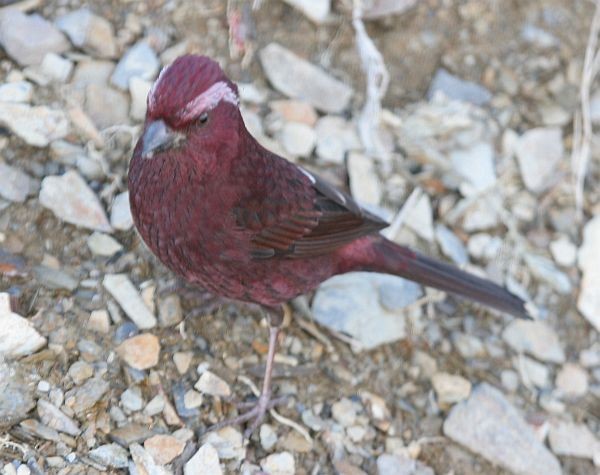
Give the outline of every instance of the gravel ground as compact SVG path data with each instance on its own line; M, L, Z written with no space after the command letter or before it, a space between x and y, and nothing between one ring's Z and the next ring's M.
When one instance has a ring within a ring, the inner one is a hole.
M572 174L580 130L593 134L600 121L600 87L586 77L584 57L595 4L582 0L533 0L525 3L490 0L365 1L363 45L372 39L391 78L380 111L365 92L367 83L357 48L350 1L263 0L254 12L240 2L173 0L88 2L27 0L0 9L0 468L3 474L55 473L210 474L230 473L307 474L588 474L600 471L600 152L592 139L579 220ZM537 319L523 322L394 277L359 273L333 278L311 295L296 300L276 358L275 392L291 396L247 442L238 426L207 433L209 425L236 414L235 403L250 399L263 371L268 331L260 311L225 301L204 312L211 297L176 280L147 250L133 228L126 186L127 164L144 119L146 94L161 68L186 51L215 56L239 85L246 125L265 146L347 188L359 202L392 221L387 236L497 281L529 300ZM582 83L584 92L589 129L578 121ZM230 49L227 11L232 24L241 21Z

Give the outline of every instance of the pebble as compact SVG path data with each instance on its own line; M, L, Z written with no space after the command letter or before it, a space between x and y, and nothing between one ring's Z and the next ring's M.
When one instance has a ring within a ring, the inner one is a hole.
M75 46L82 49L93 56L103 58L111 58L115 56L117 52L117 46L112 25L106 19L94 14L88 8L82 8L66 14L58 18L55 23L58 28L64 32Z
M88 320L88 326L90 330L100 333L105 334L110 331L110 319L109 315L107 311L102 309L103 310L96 310L92 311Z
M526 253L524 259L533 275L539 280L546 283L558 292L564 295L570 294L571 290L571 283L568 276L557 268L551 260L541 255Z
M526 353L531 355L541 361L555 363L565 363L565 354L557 334L552 327L542 321L530 321L518 319L511 322L503 331L502 337L506 343L518 353Z
M250 103L260 105L266 102L269 94L269 90L261 86L257 86L255 83L245 82L237 82L239 97L243 103Z
M450 258L456 265L463 266L468 264L469 260L467 251L461 240L447 227L441 224L437 224L435 227L435 237L444 255Z
M501 378L502 386L508 391L512 393L516 392L518 388L519 384L519 375L515 371L511 370L503 370L501 373Z
M209 443L204 443L198 450L190 460L184 465L184 475L222 475L223 472L220 465L217 450Z
M132 470L131 463L129 467L131 474L150 475L172 475L172 471L159 465L155 460L148 450L144 449L141 445L134 443L129 446L129 450L137 471Z
M104 129L116 125L127 124L129 115L129 99L126 94L105 85L92 83L86 87L85 98L85 110L88 116L99 129Z
M297 100L276 100L270 102L269 105L272 110L279 115L287 122L292 122L305 124L312 127L317 123L318 116L314 108L306 102Z
M304 14L305 16L318 25L323 24L328 18L330 14L331 4L331 0L283 0L288 4L292 6Z
M194 409L200 407L202 404L204 399L202 394L190 388L184 395L184 404L187 409Z
M357 410L355 405L350 399L344 398L332 404L331 410L333 418L344 427L349 427L355 424L357 415Z
M31 101L33 94L33 86L30 82L24 81L18 81L2 84L0 86L0 102L9 102L26 103Z
M431 200L427 194L423 193L418 199L412 208L407 211L405 219L406 226L408 227L420 237L428 242L432 242L434 239L433 214Z
M550 250L555 261L558 264L565 267L570 267L575 264L577 256L577 248L566 236L562 236L550 243Z
M185 374L188 370L190 366L193 356L193 352L176 352L173 356L173 360L177 370L180 375Z
M375 19L384 17L388 17L392 15L399 15L410 9L417 4L418 0L391 0L393 1L379 0L381 1L370 2L365 5L365 9L363 14L363 18L368 19Z
M160 465L165 465L171 462L182 453L185 447L185 443L170 435L155 435L145 440L144 447L150 454L156 463Z
M66 83L73 70L73 63L69 60L55 53L46 53L40 67L40 70L43 75L55 82Z
M600 331L600 292L597 291L600 287L600 269L597 263L600 262L600 215L597 215L586 224L583 231L583 241L578 253L578 265L582 273L579 296L577 302L577 308L586 319L594 326L597 331Z
M334 78L318 67L301 58L291 51L276 43L271 43L261 50L259 55L265 74L273 86L280 92L289 97L306 101L317 109L327 113L339 113L347 108L353 93L352 89L342 82Z
M65 404L72 409L78 415L82 415L96 404L110 388L110 384L99 377L95 377L88 380L82 385L71 390L65 394Z
M361 148L361 144L355 126L341 117L335 116L327 115L320 118L315 125L316 141L316 155L325 162L337 164L342 164L346 154L349 150L357 150Z
M17 9L11 8L0 10L0 43L8 55L22 66L37 65L41 63L45 55L50 52L62 53L68 50L70 46L64 35L50 23L41 16L37 14L26 15Z
M461 376L441 372L433 375L431 382L434 390L437 396L438 405L443 409L448 409L450 406L468 398L471 392L471 383L466 379Z
M54 442L60 442L60 437L59 433L55 430L45 425L34 419L28 419L23 421L19 424L20 428L30 435Z
M434 470L419 461L403 455L397 454L389 454L381 454L377 459L377 465L378 475L435 475Z
M110 431L110 438L120 445L124 446L128 446L134 443L141 443L148 438L155 434L146 425L135 423L130 423Z
M496 182L496 176L494 164L494 151L490 143L478 142L465 149L452 151L450 154L450 160L454 171L473 188L474 192L481 192L493 186Z
M77 288L79 284L78 280L73 277L65 271L59 269L55 269L42 265L33 267L33 273L37 281L45 287L51 289L62 289L72 291Z
M580 363L583 367L590 368L600 366L600 342L596 342L588 348L581 351L579 358Z
M30 321L11 311L10 300L10 295L7 293L0 293L0 357L13 358L17 358L31 354L36 352L46 345L46 339L39 334Z
M263 470L270 475L294 475L296 471L294 458L292 454L288 452L281 452L279 453L272 454L261 460L260 464Z
M537 437L534 431L501 392L486 383L482 383L473 390L469 399L454 406L443 424L443 431L446 436L493 463L505 468L512 472L545 475L562 474L560 464Z
M90 451L88 455L91 459L103 465L115 468L128 468L128 453L126 449L115 443L102 445Z
M350 152L347 161L347 165L351 194L360 204L379 205L383 192L381 181L378 176L373 161L368 157L362 153L354 152Z
M585 424L579 424L572 422L556 420L551 422L549 433L549 443L552 450L556 455L562 456L577 457L589 459L594 459L600 452L600 442Z
M269 424L261 424L259 432L260 441L262 448L266 451L270 451L274 447L278 440L278 436L273 427Z
M386 310L393 312L401 310L415 302L423 296L423 292L422 287L414 282L404 279L400 280L395 280L388 282L383 282L379 287L379 301L382 307Z
M115 67L114 63L111 61L87 59L78 62L73 75L72 84L83 91L90 84L97 84L102 86L106 86Z
M557 127L548 127L532 129L524 133L518 140L515 146L515 152L522 178L527 189L535 193L539 193L545 190L553 181L557 166L563 158L564 148L562 137L562 130Z
M560 394L568 398L575 398L584 396L588 390L588 374L582 367L574 363L565 363L557 374L555 383L556 387Z
M122 57L116 67L111 77L111 83L122 90L128 90L129 86L129 81L134 77L149 81L155 78L158 72L160 65L159 59L154 51L146 41L140 41L130 48Z
M312 127L302 123L292 122L286 122L281 130L279 134L279 139L286 152L293 157L301 157L306 158L310 156L315 146L316 140L316 134Z
M530 23L526 23L521 30L521 38L528 43L533 44L541 48L550 48L559 46L560 42L556 37L539 27Z
M69 133L69 122L63 110L57 109L52 109L45 106L30 106L26 104L6 102L0 102L0 124L6 126L16 135L30 145L37 147L46 147L51 141L63 138Z
M121 395L120 399L121 405L126 412L136 412L141 410L144 405L144 401L142 397L141 392L138 387L132 387L125 390Z
M151 417L156 415L160 413L164 410L165 406L165 399L160 393L150 400L143 410L144 414Z
M486 354L486 350L481 340L476 336L458 332L452 333L452 340L453 344L462 357L467 359L484 357Z
M51 403L40 398L37 403L37 413L43 423L57 431L65 433L74 437L78 436L81 430L77 422L65 414L57 407Z
M451 99L467 102L480 106L487 104L492 99L492 94L484 87L476 83L462 79L448 72L448 71L440 67L437 71L430 85L427 96L430 100L436 93L441 92L447 97Z
M246 449L243 442L243 438L241 432L232 427L225 427L214 432L210 432L203 437L202 442L204 444L208 443L216 449L220 459L234 459L238 461L243 460L246 454Z
M549 388L550 383L550 375L548 367L529 357L521 355L519 358L515 359L515 365L518 370L524 384L528 387L534 386L541 389Z
M158 319L160 327L168 327L176 325L183 320L183 309L182 311L180 296L173 294L167 296L159 301L158 310L159 317Z
M115 239L109 235L102 233L96 231L89 236L87 240L87 244L92 253L95 255L106 257L110 257L123 249L123 246Z
M126 274L106 274L103 280L103 285L105 288L120 305L130 319L141 329L149 329L155 327L157 323L157 319L145 304L140 294L133 285Z
M389 295L395 293L400 296L407 286L405 280L395 276L371 273L349 273L332 277L319 286L312 304L312 312L317 322L336 331L345 333L356 339L364 349L371 349L379 345L405 338L410 324L413 331L418 331L419 326L417 321L406 315L404 308L390 308L389 302L382 299L382 287ZM412 293L415 301L421 294ZM417 284L407 284L411 287ZM383 305L384 301L389 305Z
M130 208L129 201L129 192L125 191L115 196L112 204L110 220L112 226L116 229L122 231L129 231L133 226L133 219Z
M210 371L204 371L194 387L201 393L219 397L227 397L231 395L231 390L228 384L222 379Z
M31 383L31 377L20 364L7 362L0 358L0 426L8 427L27 417L28 412L36 405L33 398L35 386ZM0 309L2 306L2 296L7 294L0 294ZM4 344L0 337L0 345ZM1 327L6 327L3 323Z
M129 81L129 90L131 98L130 116L135 120L143 121L145 117L147 105L147 97L152 85L152 83L138 77L132 77Z
M76 361L69 367L68 374L76 385L80 385L84 383L88 379L92 377L94 373L93 367L88 363L84 361Z
M146 333L129 338L120 344L116 349L117 354L131 367L138 370L144 370L153 367L158 363L160 351L160 344L158 338L154 335Z
M1 161L0 162L0 196L7 200L20 203L24 202L29 194L34 190L35 186L33 179L18 168L8 165Z
M80 175L75 171L71 170L60 176L47 176L42 182L39 198L41 204L52 211L59 219L78 226L98 231L111 232L111 228L101 204L98 198Z

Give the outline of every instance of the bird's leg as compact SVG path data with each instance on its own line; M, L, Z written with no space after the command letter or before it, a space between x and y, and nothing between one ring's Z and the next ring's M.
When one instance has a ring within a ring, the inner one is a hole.
M252 420L251 424L247 429L244 437L249 438L251 434L255 431L262 421L267 411L278 404L283 402L288 398L282 397L271 400L272 390L271 385L274 360L277 345L284 314L282 309L278 309L268 308L269 334L269 338L268 351L262 389L258 400L251 409L237 417L216 424L208 430L215 430L227 426L240 424ZM239 406L248 406L244 403Z

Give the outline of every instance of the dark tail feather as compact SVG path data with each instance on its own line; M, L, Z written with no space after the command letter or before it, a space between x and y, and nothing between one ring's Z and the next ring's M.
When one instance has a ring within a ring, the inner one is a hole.
M492 282L461 270L454 266L418 253L383 238L374 241L375 263L369 266L368 270L393 274L413 281L467 298L485 305L521 318L531 319L531 316L526 308L525 302L502 287Z

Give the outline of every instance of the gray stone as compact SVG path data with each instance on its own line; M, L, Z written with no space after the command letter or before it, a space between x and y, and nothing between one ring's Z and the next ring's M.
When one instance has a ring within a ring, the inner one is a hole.
M377 459L377 475L435 475L434 470L421 462L405 455L395 454L389 454L381 454ZM351 471L347 474L350 475Z
M388 17L391 15L398 15L403 13L415 6L418 2L418 0L372 0L365 4L365 9L363 13L363 18L371 20L384 17Z
M326 21L330 14L331 4L330 6L331 0L283 0L304 14L308 18L316 24L322 24Z
M109 235L102 233L96 231L89 236L87 240L87 244L93 254L98 256L109 257L122 250L123 246L119 242Z
M578 309L585 318L594 326L597 331L600 331L600 292L597 291L600 287L600 267L597 262L600 262L600 215L597 215L585 225L583 233L583 242L578 253L578 265L582 272L582 277L577 305Z
M534 386L540 389L547 389L550 385L550 375L549 368L545 365L533 359L526 356L520 356L519 358L515 358L514 365L518 370L524 385L530 388Z
M566 295L571 292L571 284L568 276L557 268L551 260L543 256L535 254L525 254L524 259L533 275L539 280L544 282L560 293Z
M565 354L555 330L546 323L542 321L513 320L504 330L502 336L505 342L515 350L520 353L527 353L542 361L556 363L563 363L565 360Z
M566 363L559 371L557 374L555 383L558 394L568 398L575 398L584 396L588 390L588 374L582 367L574 363Z
M127 124L129 115L129 100L126 94L122 92L105 85L91 83L86 88L85 110L98 128L103 129L114 125Z
M16 358L32 354L36 352L46 344L46 339L39 334L30 321L11 311L10 304L10 297L8 293L0 293L0 362L2 357L9 358Z
M549 441L551 449L556 455L592 459L596 458L600 452L600 442L585 424L580 424L565 421L555 420L550 424L549 437Z
M350 123L341 117L335 116L323 116L317 120L315 127L316 139L316 153L318 157L324 161L339 164L343 163L346 153L350 150L356 150L361 148L360 141L354 124Z
M347 161L348 174L352 196L361 204L379 205L383 192L381 181L377 175L373 161L366 155L356 152L350 152Z
M326 72L278 44L272 43L261 50L259 54L264 71L271 84L280 92L290 97L306 101L321 111L328 113L339 113L348 107L353 92L351 88L342 82L330 76Z
M63 110L51 109L45 106L31 106L19 103L0 102L0 124L5 126L10 129L13 133L30 145L38 147L46 147L51 141L63 138L69 133L69 122Z
M233 427L229 426L216 431L210 432L206 434L202 437L202 444L210 443L216 450L220 459L233 459L239 461L245 457L246 453L246 448L244 444L242 435L240 431Z
M45 207L50 209L59 219L75 225L93 230L108 232L112 230L100 201L84 180L76 171L71 170L60 176L49 176L43 179L39 197L40 203Z
M62 289L72 291L77 288L79 284L78 280L65 271L60 269L55 269L41 265L33 268L34 275L37 281L45 287L51 289Z
M378 289L379 295L379 301L383 308L393 312L401 310L415 302L424 295L421 285L409 280L400 278L397 278L390 282L382 282Z
M86 8L82 8L64 15L58 18L55 23L58 28L68 35L70 40L76 47L80 48L94 56L104 58L111 58L115 56L117 52L117 45L115 40L113 28L110 22L103 18L94 14Z
M559 45L559 41L556 37L544 30L532 24L528 23L523 26L521 33L521 38L528 43L530 43L542 48L550 48L555 47Z
M536 475L560 475L562 471L559 463L538 438L533 430L500 391L484 382L474 389L469 399L454 406L444 423L443 430L446 436L493 463L501 466L512 472Z
M463 243L449 228L441 224L437 224L435 228L435 233L436 239L444 255L450 258L455 263L462 266L466 265L469 261L467 252Z
M21 420L26 417L27 413L35 406L34 397L34 392L35 388L34 379L29 375L25 373L23 365L7 362L0 358L0 428L7 428L17 423ZM0 307L0 319L1 328L5 329L6 325L1 316L2 311ZM0 347L4 344L2 336L0 334ZM0 356L3 352L0 348ZM1 296L0 298L0 306L1 308Z
M479 142L465 149L460 150L456 150L450 153L450 159L454 170L457 174L477 191L482 191L487 189L494 185L496 181L496 176L494 164L494 152L492 147L489 143Z
M183 318L183 313L181 305L181 301L178 295L172 294L160 300L158 308L159 312L159 325L162 327L166 327L173 326L181 322Z
M36 65L41 63L45 55L50 52L59 53L67 51L70 45L64 35L50 23L38 14L26 15L17 9L1 9L0 14L0 43L9 56L22 65Z
M431 84L427 96L430 100L437 92L441 92L449 98L471 103L479 106L487 104L491 100L492 95L485 87L470 81L464 80L448 72L447 70L440 68L436 73Z
M56 442L60 441L60 437L59 433L55 430L45 425L34 419L28 419L23 421L19 424L20 428L24 430L27 433L35 437L51 441Z
M132 77L129 81L129 90L131 97L131 101L130 116L136 120L144 120L147 106L147 97L152 85L152 83L138 77Z
M24 202L27 197L34 188L34 183L31 177L17 168L6 164L0 160L0 196L10 201L19 202Z
M263 470L272 475L294 475L296 472L294 456L288 452L281 452L279 453L272 454L263 459L260 463Z
M40 399L37 403L37 413L43 423L56 430L70 435L75 437L81 432L77 422L65 414L58 408L54 405L46 400Z
M153 49L144 41L140 41L128 50L123 56L117 65L111 77L111 83L122 90L128 90L130 78L136 77L146 80L152 80L158 72L160 66L160 62Z
M223 472L220 465L217 450L209 443L204 443L198 450L190 460L184 465L184 475L222 475Z
M260 437L260 441L262 448L266 451L270 451L276 444L278 439L277 434L273 428L270 424L262 424L259 433Z
M40 70L43 75L54 81L62 83L67 81L73 70L73 63L69 60L55 53L46 53L40 67Z
M109 383L98 377L87 380L83 385L71 390L65 394L65 404L73 409L73 410L79 417L83 415L99 401L110 388Z
M227 397L231 395L231 390L228 384L221 378L209 371L204 371L197 382L194 387L201 393L221 397Z
M33 86L30 82L24 81L19 81L15 82L11 82L0 85L0 102L18 102L22 103L26 102L30 102L33 94Z
M149 451L144 449L141 445L134 443L129 446L129 450L134 463L136 471L131 470L131 464L130 467L130 473L134 474L155 475L172 475L173 472L167 468L163 467L155 461L155 458L151 455Z
M562 130L557 127L550 127L532 129L524 133L518 140L515 146L515 152L522 177L526 187L531 191L535 193L541 192L553 183L553 179L557 167L563 157L564 149L562 137Z
M318 322L336 331L348 334L354 338L366 349L370 349L382 344L404 338L407 334L407 329L410 324L413 330L418 330L419 326L417 319L407 315L403 309L397 307L398 302L393 300L388 297L384 300L389 307L383 306L381 302L381 288L390 287L386 292L392 292L394 287L399 294L403 292L406 287L406 281L398 277L387 275L371 273L350 273L334 277L321 284L315 296L312 306L313 315ZM414 291L413 297L417 295Z
M123 231L129 231L133 226L133 219L130 208L129 199L129 192L127 191L119 194L115 197L112 204L110 220L113 227L118 230Z
M103 285L106 289L120 305L131 320L141 329L146 329L153 328L157 322L156 318L143 301L139 293L135 288L129 279L126 274L107 274L104 278Z
M143 408L144 402L139 388L134 387L126 389L122 394L120 398L123 409L129 412L134 412L139 411Z
M286 152L290 154L293 157L301 157L306 158L310 156L315 146L316 140L316 134L312 127L302 123L292 122L286 122L279 134L279 139Z
M128 465L128 453L126 449L115 443L106 444L96 448L88 453L89 457L95 461L106 466L117 468L126 468Z

